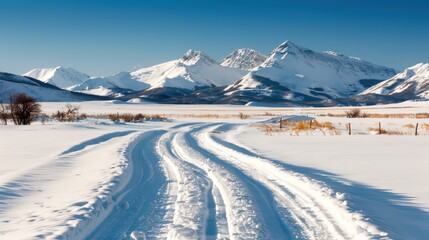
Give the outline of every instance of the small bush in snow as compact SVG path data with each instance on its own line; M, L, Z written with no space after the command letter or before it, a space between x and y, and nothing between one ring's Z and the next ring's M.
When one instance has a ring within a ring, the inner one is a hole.
M3 122L4 125L7 125L8 119L12 118L11 117L10 112L10 106L8 105L4 105L4 104L0 102L0 121Z
M40 104L38 104L34 98L24 93L17 93L12 95L11 94L9 107L10 109L10 115L15 125L30 125L38 116L41 113Z
M242 119L246 119L250 117L250 116L241 112L239 114L239 118Z
M360 109L355 108L345 112L347 118L357 118L361 117L361 113Z
M56 113L52 114L52 118L54 118L59 121L62 122L66 121L70 122L81 119L80 118L78 114L79 114L79 106L74 105L70 104L66 104L65 109L66 110L58 110Z

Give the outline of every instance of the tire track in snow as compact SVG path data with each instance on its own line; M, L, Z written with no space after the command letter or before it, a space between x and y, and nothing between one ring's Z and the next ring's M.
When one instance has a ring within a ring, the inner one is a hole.
M154 131L145 134L133 150L131 157L134 165L133 178L126 188L116 196L118 206L100 226L92 236L101 239L126 239L132 236L144 236L148 239L357 239L387 239L384 234L363 220L362 215L350 211L341 197L322 183L311 179L301 174L293 172L268 159L261 158L234 144L225 142L215 136L215 132L225 124L187 123L172 127L167 131Z
M171 212L165 217L171 221L171 224L165 226L165 230L163 232L167 233L167 239L205 239L207 212L207 193L210 189L210 185L209 181L198 167L180 159L174 151L171 145L171 138L175 132L172 128L170 131L162 136L158 142L157 149L158 153L164 161L164 166L169 174L174 180L175 185L171 193L170 206ZM176 128L180 130L182 128Z
M247 176L233 166L227 164L205 149L200 147L191 135L196 129L205 128L206 126L190 129L178 134L173 138L173 146L186 161L191 161L205 170L209 178L211 178L217 188L219 188L221 196L216 199L222 198L225 202L229 234L230 239L283 239L289 235L288 230L279 217L273 206L273 200L269 191L262 185ZM222 223L222 218L217 221ZM218 226L221 229L226 227ZM225 237L218 235L220 238ZM219 212L219 216L223 215Z
M248 175L262 183L270 189L276 197L279 211L282 212L284 221L288 223L297 238L320 239L382 239L387 238L385 233L378 231L376 227L364 221L362 215L351 212L347 209L346 202L342 200L339 194L334 197L334 192L328 187L322 183L311 179L301 174L296 173L286 169L272 161L258 157L247 155L244 151L240 151L240 147L230 147L234 144L228 143L228 147L220 140L209 134L218 127L209 125L202 129L196 134L200 144L215 154L220 156L231 164L235 166Z
M143 217L155 217L157 213L153 213L152 209L158 209L153 205L156 205L156 198L160 196L158 192L166 183L166 179L159 166L159 157L154 154L155 142L151 141L158 139L166 131L151 131L143 134L137 139L137 143L133 148L130 157L132 162L131 167L131 179L123 189L115 194L112 198L114 201L115 207L109 215L86 239L124 239L134 231L143 227L148 220ZM154 232L154 229L143 229L148 233ZM153 223L152 228L157 227Z

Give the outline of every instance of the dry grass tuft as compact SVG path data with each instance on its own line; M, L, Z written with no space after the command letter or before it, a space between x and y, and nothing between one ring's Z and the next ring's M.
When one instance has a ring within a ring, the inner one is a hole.
M429 113L418 113L412 114L414 113L402 114L396 113L388 114L368 113L360 113L359 119L360 118L401 118L420 119L424 119L429 118ZM318 116L338 117L348 117L347 114L347 110L345 114L336 114L330 113L322 114L318 114ZM351 111L354 109L350 110Z
M351 109L345 112L347 118L360 118L361 116L361 110L356 108L355 109Z
M403 126L404 128L413 129L415 128L415 125L411 124L407 124Z
M267 135L271 136L275 134L286 133L297 136L304 134L302 133L309 135L313 134L313 131L319 131L323 133L323 135L340 135L340 130L339 132L333 123L328 121L326 122L321 122L313 120L314 121L297 121L299 122L282 121L281 128L279 123L262 124L258 125L262 130Z
M388 135L406 135L408 134L404 132L399 130L388 130L381 128L382 129L376 128L370 128L372 127L368 128L369 133L370 132L373 132L379 135L381 134Z
M248 119L250 116L247 114L245 114L241 112L239 114L239 118L242 119Z

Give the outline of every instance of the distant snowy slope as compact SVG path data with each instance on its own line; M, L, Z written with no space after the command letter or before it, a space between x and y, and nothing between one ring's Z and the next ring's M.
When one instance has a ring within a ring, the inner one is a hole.
M404 70L403 72L399 73L393 77L382 82L362 92L360 95L370 94L372 93L382 95L387 95L404 99L413 99L418 98L425 99L429 99L429 63L420 63Z
M68 88L68 90L86 93L103 96L120 96L124 93L128 91L136 91L148 88L150 86L133 76L128 72L121 72L115 75L107 77L101 77L91 78L80 84Z
M242 49L238 49L233 52L223 59L220 63L220 65L227 67L234 68L236 68L244 70L250 70L256 67L257 67L264 62L267 58L268 57L259 52L255 50L244 48Z
M69 90L90 93L100 95L113 95L118 93L118 89L135 91L148 90L162 88L170 88L192 90L201 87L222 86L226 86L233 83L238 80L248 72L246 71L222 66L212 59L200 51L189 50L183 57L177 60L169 61L164 63L130 72L122 72L112 76L106 77L92 78L80 84L68 88Z
M186 89L193 90L197 87L212 86L225 86L233 83L238 80L248 72L238 69L234 69L222 66L212 59L200 51L188 50L182 58L147 68L143 68L133 72L131 74L140 80L150 85L150 88L161 88L165 87Z
M52 68L34 69L24 74L26 76L34 78L39 80L56 86L64 89L81 83L85 81L91 77L74 69L66 67L59 67Z
M14 93L23 92L35 98L39 101L77 101L90 100L101 99L94 96L70 92L59 88L50 84L42 82L38 80L32 78L6 73L0 72L0 101L4 102L8 101L10 96Z
M396 73L393 69L376 65L356 58L344 56L335 52L316 52L306 48L300 47L289 41L286 41L276 48L267 59L248 76L242 79L246 80L241 82L242 88L256 88L254 78L249 76L258 76L266 78L279 83L292 91L319 98L333 98L348 97L362 91L368 87L368 82L378 82L384 79L392 77ZM254 82L247 84L246 79Z

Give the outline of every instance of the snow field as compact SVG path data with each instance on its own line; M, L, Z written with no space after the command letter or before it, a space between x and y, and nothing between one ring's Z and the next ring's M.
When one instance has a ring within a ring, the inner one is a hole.
M295 223L296 227L293 231L295 237L300 238L312 239L353 238L367 239L372 238L383 237L387 234L377 230L376 227L363 221L361 216L349 211L346 206L347 202L341 200L342 193L335 193L327 186L319 182L312 180L305 176L288 170L267 160L245 154L239 151L240 148L231 148L225 147L225 143L221 144L217 141L215 137L210 137L208 130L200 135L200 142L210 146L212 151L220 154L232 164L236 165L245 173L255 179L263 183L272 191L282 209L287 209L284 218L293 218L285 221L291 223ZM266 173L270 173L268 177Z
M128 144L135 136L134 131L116 131L96 137L91 140L80 143L57 155L52 156L39 164L32 163L29 168L16 166L16 170L8 169L13 172L2 181L1 195L0 236L10 239L25 239L42 238L46 239L69 238L80 236L84 236L93 223L101 220L108 212L112 194L120 188L122 183L129 177L126 172L127 160L124 156ZM68 130L76 131L76 129L67 129L61 131L66 135ZM38 140L32 137L32 141ZM29 160L25 158L24 163Z
M62 123L48 122L46 126L36 124L30 127L4 126L0 131L6 137L0 140L2 148L0 160L0 238L15 239L42 238L51 239L297 239L420 239L428 233L425 223L429 220L429 214L418 207L419 200L425 206L426 163L422 159L427 136L367 136L367 125L374 125L381 119L348 119L316 116L317 114L334 111L343 112L345 108L325 109L281 109L238 106L178 106L151 104L119 104L115 102L82 103L82 111L106 112L183 113L194 114L200 112L235 114L239 112L260 114L266 111L298 115L303 112L319 121L331 121L336 124L350 122L356 131L354 136L322 136L309 134L300 137L284 135L266 136L259 130L248 124L267 120L268 116L260 116L242 120L238 118L213 119L189 118L163 122L112 124L107 120L88 119L80 123ZM427 103L368 107L362 111L385 112L427 112ZM417 119L382 119L384 125L394 128L409 123L414 123ZM382 189L383 187L407 193L409 206L399 204L403 199ZM43 106L44 111L55 111L65 104L51 103Z

